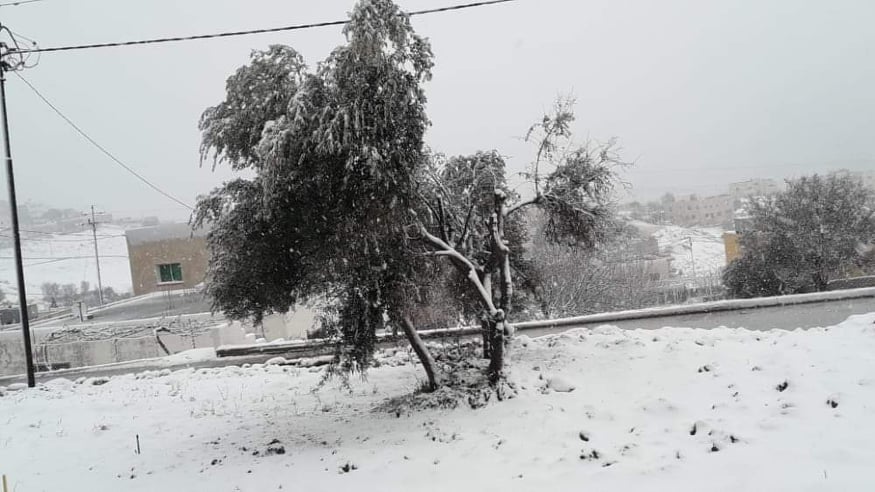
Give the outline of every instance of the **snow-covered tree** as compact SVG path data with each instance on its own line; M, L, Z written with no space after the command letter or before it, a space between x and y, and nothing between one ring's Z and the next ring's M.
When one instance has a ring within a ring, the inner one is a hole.
M404 228L412 216L415 169L425 160L422 138L428 123L424 109L425 97L421 84L430 77L432 57L428 42L414 33L408 18L390 0L362 0L356 5L344 30L347 43L335 49L315 70L309 70L298 53L285 45L252 54L252 61L228 78L226 101L205 111L200 124L203 135L202 153L237 170L249 170L255 177L235 179L199 200L193 223L212 223L208 239L211 252L208 292L215 306L233 318L261 318L266 312L286 310L301 300L320 298L334 301L338 334L346 346L337 363L350 371L368 366L378 330L385 325L384 315L400 325L411 299L412 275L426 263L405 254L407 241Z
M823 176L817 174L788 182L787 190L773 196L749 201L750 227L739 237L743 255L727 267L723 281L731 294L737 297L748 297L794 293L805 289L826 290L830 280L850 272L862 261L875 238L875 203L873 193L852 177L834 174Z
M252 175L229 182L198 200L193 224L211 223L208 241L211 253L207 289L215 308L232 318L260 318L271 311L284 311L302 300L321 299L332 301L323 318L326 332L335 333L341 343L335 367L345 372L362 370L370 364L378 330L389 325L402 328L426 369L431 389L441 383L434 360L417 333L414 323L416 308L429 301L435 278L447 278L446 257L467 289L459 290L459 307L479 312L485 329L492 382L500 381L516 276L523 286L534 284L534 275L521 254L525 239L524 208L539 207L548 215L547 236L556 241L591 244L610 212L607 206L614 180L612 165L617 161L609 147L570 146L571 105L561 104L529 132L539 149L528 179L535 186L530 199L521 202L505 183L505 162L495 151L448 159L426 153L422 139L428 124L422 84L431 77L432 55L428 42L413 31L408 18L391 0L360 0L344 30L347 41L313 71L292 48L280 45L252 54L252 60L228 79L226 99L202 116L203 155Z
M532 187L529 199L522 199L508 187L505 176L506 164L497 152L483 153L436 163L425 169L421 183L426 207L412 234L423 242L431 256L446 258L473 288L470 294L479 306L485 354L490 360L488 371L490 382L499 382L504 376L506 342L513 332L509 319L514 307L516 284L520 283L531 292L538 293L539 275L533 262L524 258L522 249L527 229L525 210L537 208L546 218L542 233L549 242L587 248L597 243L613 225L612 199L614 187L617 183L616 166L620 164L612 145L574 145L571 136L571 125L574 120L573 101L560 99L551 112L530 129L526 138L537 146L535 159L523 177Z

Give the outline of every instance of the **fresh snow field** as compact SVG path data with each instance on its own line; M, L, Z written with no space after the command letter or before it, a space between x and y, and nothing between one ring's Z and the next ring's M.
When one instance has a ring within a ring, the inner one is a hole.
M669 253L672 257L672 268L681 271L683 277L692 278L694 272L696 277L704 277L710 275L717 275L726 264L725 248L723 240L723 229L712 227L699 227L687 228L673 225L660 227L654 234L659 245L660 251ZM693 255L690 254L690 238L692 241Z
M346 491L431 490L437 491L638 490L705 491L800 491L875 490L875 313L854 317L834 327L794 331L700 330L684 328L624 331L609 326L534 339L518 335L512 353L512 378L520 388L518 397L478 409L460 408L388 413L374 410L387 399L412 393L422 376L405 352L379 355L383 364L345 390L336 381L314 392L324 370L275 365L155 372L78 382L55 380L32 390L6 390L0 400L0 473L7 474L10 491L266 491L273 490Z
M78 289L81 281L89 281L92 289L97 288L97 276L92 233L89 229L87 232L47 235L24 233L22 241L22 255L25 259L25 278L29 300L41 300L41 285L46 282L55 282L61 284L74 283ZM120 293L130 291L132 287L126 240L123 227L107 224L98 228L98 246L101 257L100 265L103 287L111 287ZM0 289L6 293L7 298L15 302L17 294L14 260L12 246L0 249Z

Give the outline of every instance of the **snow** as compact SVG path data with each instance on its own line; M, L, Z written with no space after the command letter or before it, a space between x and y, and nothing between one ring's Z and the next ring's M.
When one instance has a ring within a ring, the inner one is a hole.
M711 330L680 328L624 331L608 326L513 342L511 377L520 390L516 398L477 409L429 410L396 415L374 411L385 399L409 394L421 383L421 368L409 365L404 351L393 350L382 358L398 362L370 370L367 379L352 378L348 389L334 381L318 389L325 369L270 365L157 371L80 382L56 380L32 390L9 392L0 398L0 459L11 490L230 490L251 491L303 489L310 491L415 490L666 490L689 491L788 490L873 490L875 483L870 464L875 462L875 315L854 316L839 326L806 330L761 332L723 328ZM546 391L549 379L558 377L577 388L572 392Z
M723 240L723 229L711 227L694 227L690 228L670 225L661 227L653 233L658 242L660 251L669 253L672 257L672 267L681 272L683 277L690 278L694 276L703 277L710 275L716 275L726 264L725 248ZM690 239L692 243L692 258L690 252Z
M154 226L127 230L127 237L130 244L135 246L146 243L166 240L171 239L188 239L194 236L205 236L208 231L204 229L200 229L194 230L188 223L171 223Z
M176 353L169 356L163 357L160 359L168 365L173 365L190 363L201 362L217 358L215 348L209 347L205 348L196 348Z
M556 392L567 393L572 391L576 389L575 385L565 378L561 376L552 376L547 378L547 387L551 389Z
M79 233L50 235L24 234L22 241L22 255L25 259L25 278L29 300L41 300L41 284L48 282L55 282L61 284L73 283L78 287L83 280L90 282L92 288L97 288L97 277L92 232L88 230ZM111 287L119 293L130 291L132 287L125 232L121 226L105 224L98 228L98 247L101 258L100 262L102 283L104 287ZM0 257L4 258L0 263L0 287L9 299L17 295L15 268L13 250L10 243L9 247L0 248ZM49 258L66 258L77 257L60 261L53 261Z

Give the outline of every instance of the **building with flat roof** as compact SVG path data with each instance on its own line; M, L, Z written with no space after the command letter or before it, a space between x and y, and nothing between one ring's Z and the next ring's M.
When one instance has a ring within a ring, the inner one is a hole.
M133 294L136 296L153 292L192 288L204 282L208 264L208 252L206 242L206 230L194 230L187 224L165 224L152 227L148 227L126 231L126 235L133 288Z
M733 219L734 208L733 197L727 194L703 197L694 194L684 197L678 197L671 205L671 223L685 227L696 226L722 226L731 223Z
M760 178L756 178L748 180L729 184L729 193L736 202L751 197L757 197L775 194L781 191L781 186L777 180Z

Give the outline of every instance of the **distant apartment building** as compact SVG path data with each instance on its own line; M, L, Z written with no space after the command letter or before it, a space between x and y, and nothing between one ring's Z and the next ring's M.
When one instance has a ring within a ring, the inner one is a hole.
M161 291L192 288L204 281L208 263L208 254L204 229L193 231L188 224L165 224L152 227L148 227L126 231L129 258L134 296Z
M777 181L770 179L757 178L739 182L729 183L729 193L736 202L749 197L753 196L757 197L761 196L765 196L777 193L781 191L781 187Z
M702 197L695 194L683 197L678 197L671 205L671 222L676 225L685 226L717 226L729 224L733 221L734 201L732 195L725 194L714 196Z

